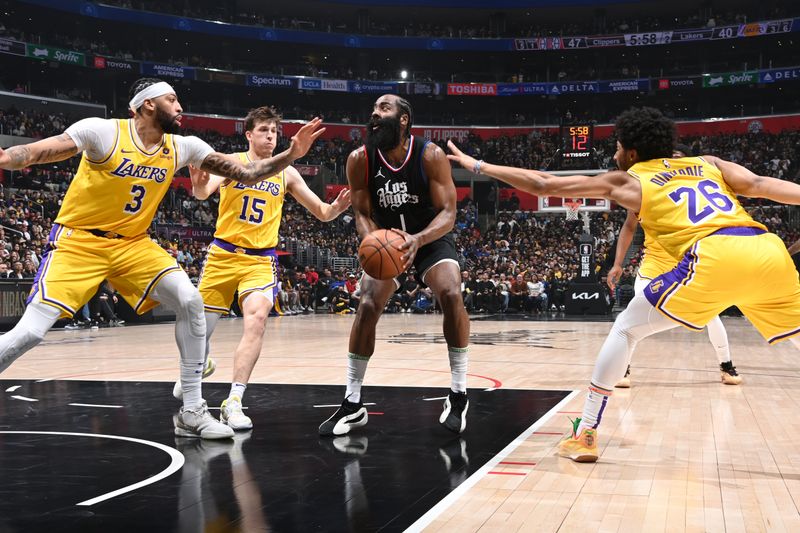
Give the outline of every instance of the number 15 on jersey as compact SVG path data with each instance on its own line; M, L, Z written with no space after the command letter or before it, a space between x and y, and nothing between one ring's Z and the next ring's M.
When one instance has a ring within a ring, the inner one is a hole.
M264 213L263 207L266 203L266 199L244 195L242 209L238 219L253 224L259 224L263 221Z

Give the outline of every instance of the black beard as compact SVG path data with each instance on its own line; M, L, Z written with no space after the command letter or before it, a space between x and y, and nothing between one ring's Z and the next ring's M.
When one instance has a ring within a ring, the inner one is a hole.
M375 120L370 120L366 127L366 138L365 143L368 148L376 148L382 151L388 151L400 145L401 141L401 131L400 116L388 117ZM377 129L372 128L377 125Z
M156 107L156 120L164 132L170 134L176 134L180 131L180 127L177 123L178 114L174 117L170 117L167 113Z

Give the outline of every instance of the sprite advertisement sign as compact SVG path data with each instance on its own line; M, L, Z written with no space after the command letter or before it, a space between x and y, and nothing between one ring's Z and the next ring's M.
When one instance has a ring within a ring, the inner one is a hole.
M26 56L34 59L56 61L81 66L85 66L85 54L73 51L41 45L27 43Z
M757 71L739 71L735 72L707 74L703 74L703 88L711 88L747 84L759 83L759 76Z

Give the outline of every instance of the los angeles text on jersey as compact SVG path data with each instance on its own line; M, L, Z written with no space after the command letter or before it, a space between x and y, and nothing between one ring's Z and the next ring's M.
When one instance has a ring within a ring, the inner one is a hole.
M406 182L395 182L387 181L384 186L377 190L378 202L381 208L394 210L405 204L419 204L419 199L418 195L412 195L408 193L408 187Z
M123 158L122 162L110 174L120 177L132 177L153 180L158 183L163 183L167 177L168 169L164 168L142 165L138 165L127 158Z
M262 181L254 184L246 185L236 182L233 188L236 189L252 189L267 192L271 194L276 197L280 195L281 191L281 184L273 182L267 181Z

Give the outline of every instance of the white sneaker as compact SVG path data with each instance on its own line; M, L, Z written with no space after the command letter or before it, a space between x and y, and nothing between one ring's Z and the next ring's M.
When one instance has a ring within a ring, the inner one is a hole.
M219 439L232 438L234 434L233 430L229 427L221 423L217 420L209 413L207 405L204 399L201 405L194 409L186 409L182 407L177 415L172 416L175 428L175 435L181 437L185 437L209 439Z
M205 367L203 372L202 379L205 379L210 376L215 372L216 368L216 364L214 360L210 357L208 357ZM177 380L174 385L173 390L173 395L176 399L181 400L183 399L183 394L181 382L180 380Z
M232 396L224 400L220 408L220 421L234 430L245 430L252 429L253 425L251 419L243 413L241 399L237 396Z

